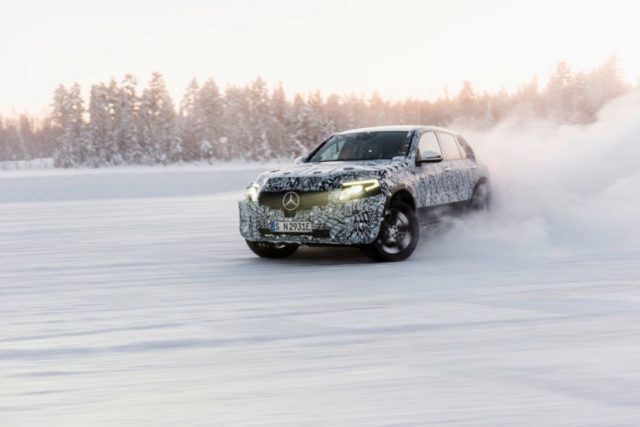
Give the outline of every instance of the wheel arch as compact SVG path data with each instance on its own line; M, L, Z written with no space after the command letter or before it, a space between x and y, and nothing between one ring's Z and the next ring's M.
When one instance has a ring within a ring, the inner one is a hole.
M406 185L402 185L395 188L391 191L389 196L385 207L388 207L391 202L395 200L399 200L411 207L415 213L417 207L416 205L415 198L411 190Z
M473 192L479 185L484 184L489 184L489 180L487 177L483 176L476 181L476 182L473 188Z

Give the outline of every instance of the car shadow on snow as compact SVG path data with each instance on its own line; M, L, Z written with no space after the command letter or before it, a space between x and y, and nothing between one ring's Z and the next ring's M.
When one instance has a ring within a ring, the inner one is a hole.
M280 259L267 259L256 257L251 260L255 262L268 264L291 265L342 265L375 264L359 248L343 246L301 246L295 253L288 257ZM429 224L421 224L420 239L416 251L412 256L421 251L424 247L434 243L434 241L446 234L452 228L452 217L442 217L435 221L432 220Z
M248 255L247 261L253 265L287 265L294 266L317 265L348 265L367 264L372 263L359 248L343 247L301 246L295 253L288 257L279 259L270 259L258 257L252 254Z
M333 265L356 264L367 264L371 262L359 248L341 247L315 247L301 246L292 256L277 261L289 264L328 264Z

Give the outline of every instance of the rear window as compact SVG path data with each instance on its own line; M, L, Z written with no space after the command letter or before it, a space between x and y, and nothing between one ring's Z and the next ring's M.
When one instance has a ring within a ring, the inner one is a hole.
M457 139L459 144L461 148L461 153L462 151L463 155L466 154L466 158L474 160L476 159L473 150L466 140L462 136L458 136Z

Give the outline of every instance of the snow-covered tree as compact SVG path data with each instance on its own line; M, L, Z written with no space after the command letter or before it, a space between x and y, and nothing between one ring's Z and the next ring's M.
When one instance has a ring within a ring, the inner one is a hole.
M590 72L584 88L584 100L586 112L583 122L587 123L595 120L598 111L605 103L612 99L617 97L630 90L630 86L623 78L618 59L616 56L611 56L603 65Z
M141 136L141 144L144 152L143 163L164 163L182 160L182 148L180 140L177 134L175 110L162 76L156 72L152 76L147 88L143 91L140 102Z
M502 90L496 93L476 93L470 81L463 83L462 90L453 98L445 88L445 95L435 100L414 98L391 102L374 93L366 99L363 95L330 96L324 100L317 91L307 95L295 94L290 102L280 83L269 94L266 82L260 78L245 86L228 86L222 95L211 78L200 87L195 80L189 84L177 115L160 73L154 73L148 87L138 97L135 79L128 74L119 85L114 81L92 85L86 114L79 85L55 89L52 115L36 121L29 118L0 120L0 160L54 155L56 166L71 167L89 165L98 166L131 163L153 164L186 160L291 158L310 149L331 133L345 129L394 123L448 125L461 122L485 128L513 115L523 118L538 117L555 120L559 123L592 123L605 103L631 89L631 85L623 80L616 57L612 57L602 65L590 71L574 73L565 62L558 65L541 91L535 78L512 93Z
M208 79L202 86L199 91L196 100L196 113L197 124L202 130L202 134L198 143L199 151L199 157L210 161L214 158L225 158L223 146L226 148L225 139L221 140L222 134L222 125L223 103L218 86L213 79Z
M119 135L120 129L119 116L118 111L120 99L120 94L121 90L116 80L112 78L106 88L106 102L108 106L109 128L105 146L104 148L107 164L115 166L124 163L123 153L120 149Z
M326 113L325 104L323 99L319 91L313 91L308 97L307 103L311 117L309 133L310 140L308 140L306 144L308 150L312 149L319 143L327 138L332 133L332 129Z
M118 91L117 89L114 105L114 130L116 137L116 141L120 157L113 158L129 163L142 164L146 157L141 142L141 126L139 112L139 99L136 92L137 81L133 76L128 74L124 77Z
M83 164L89 151L87 144L86 129L86 125L83 118L85 111L79 83L74 83L68 91L62 84L55 90L52 118L57 128L57 135L56 142L57 150L54 158L56 167L70 167L79 166Z
M179 135L182 143L184 158L187 160L196 160L201 158L200 148L200 144L204 137L203 121L198 103L199 91L199 85L194 78L189 84L180 105L178 120Z
M293 139L290 129L291 117L291 108L287 99L282 83L278 83L272 92L270 101L273 118L271 132L271 147L276 157L288 157L288 151L292 145Z
M221 125L222 127L222 133L220 143L220 149L225 159L235 158L244 159L249 158L253 150L253 143L254 141L249 124L250 119L250 108L246 89L230 86L225 89L224 106Z
M456 115L465 118L469 121L473 121L478 116L477 105L477 96L470 81L464 81L461 89L457 97L456 108Z
M90 94L89 107L89 116L87 150L85 164L95 167L113 164L112 160L114 153L117 149L114 131L113 108L107 87L101 83L92 86Z
M546 108L547 113L552 117L556 118L560 121L566 121L572 115L571 108L571 97L572 85L574 81L573 73L566 62L562 62L557 65L555 70L550 77L544 92Z
M288 157L294 157L298 155L306 153L316 145L325 139L331 133L330 124L327 118L322 99L319 93L315 92L310 95L307 101L300 94L296 95L293 102L292 111L291 129L293 135L292 154Z
M250 131L252 135L252 143L249 149L248 154L251 159L262 160L275 157L272 147L275 137L276 122L271 107L269 94L267 88L266 83L262 78L258 78L250 85L248 93L250 122L246 123L250 126Z
M374 92L369 99L367 103L368 105L366 117L366 122L365 126L375 126L393 124L389 119L389 103L382 99L382 97L376 92ZM335 129L329 129L332 131Z
M2 125L0 120L0 159L10 160L14 161L28 158L26 145L21 131L21 127L19 122L15 120L8 120Z

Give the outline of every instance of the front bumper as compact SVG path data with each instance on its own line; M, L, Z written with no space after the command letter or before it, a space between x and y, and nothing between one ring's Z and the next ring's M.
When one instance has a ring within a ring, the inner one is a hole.
M301 210L286 216L282 210L259 205L258 203L245 200L239 202L240 220L240 233L246 240L255 241L329 245L355 245L372 243L378 235L385 208L386 195L382 194L345 202L330 201L325 206L315 206L308 210ZM275 221L303 221L312 223L313 232L309 234L271 233L271 223Z

